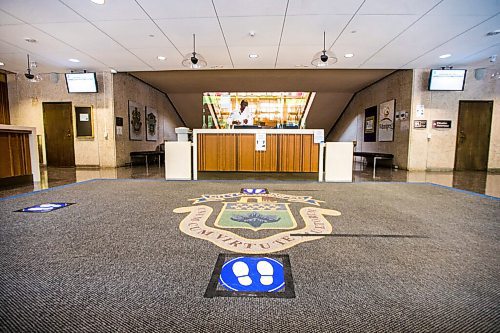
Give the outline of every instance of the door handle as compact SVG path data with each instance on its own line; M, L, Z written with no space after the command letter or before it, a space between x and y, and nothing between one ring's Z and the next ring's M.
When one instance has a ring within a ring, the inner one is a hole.
M71 137L71 131L69 130L67 130L66 135L67 137Z

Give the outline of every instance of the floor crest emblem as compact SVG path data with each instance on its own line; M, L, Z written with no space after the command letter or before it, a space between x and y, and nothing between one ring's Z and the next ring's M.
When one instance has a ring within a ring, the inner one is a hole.
M252 190L242 188L241 192L220 194L205 195L191 200L192 206L176 208L174 212L179 214L188 213L180 223L179 227L182 232L193 237L209 241L223 249L240 253L256 254L271 253L284 250L304 242L323 238L325 234L332 234L332 226L325 216L338 216L342 214L336 210L320 208L322 201L314 199L310 196L300 196L276 193L270 193L265 189ZM222 207L213 224L208 223L214 210L210 205L222 201ZM289 206L296 205L305 206L298 209L303 224L299 226ZM303 234L308 236L298 236L294 234ZM251 230L245 232L245 228Z

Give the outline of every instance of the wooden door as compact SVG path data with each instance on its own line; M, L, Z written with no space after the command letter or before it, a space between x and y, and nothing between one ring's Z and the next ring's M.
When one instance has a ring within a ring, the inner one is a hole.
M458 122L457 129L457 135L455 159L455 170L487 170L489 148L491 124L493 105L493 101L460 101Z
M74 143L72 116L72 103L43 103L43 114L47 163L48 166L63 167L68 167L75 166Z

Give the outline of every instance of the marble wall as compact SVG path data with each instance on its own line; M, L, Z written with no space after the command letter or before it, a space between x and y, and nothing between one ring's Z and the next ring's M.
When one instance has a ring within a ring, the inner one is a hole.
M122 73L114 74L113 86L114 96L114 109L115 117L119 117L123 118L123 126L121 135L116 135L116 162L118 167L130 162L130 151L142 151L155 150L159 144L165 140L176 141L177 137L174 128L184 126L181 120L164 94L148 85L129 75ZM141 111L144 119L144 107L155 108L158 112L158 137L156 141L146 141L146 131L140 141L133 141L129 139L129 132L130 122L128 114L128 109L129 101L133 101L142 107Z
M474 77L474 68L469 68L467 73L464 91L429 91L427 90L430 69L420 69L414 70L411 119L427 119L427 129L417 129L411 128L410 133L408 170L434 170L438 171L453 170L454 166L459 105L460 100L475 101L493 101L493 111L491 128L488 170L500 169L500 107L499 103L500 81L486 76L479 80ZM452 129L440 130L432 129L432 120L452 120ZM418 105L422 105L424 109L424 117L417 117L416 110Z
M407 169L408 154L409 128L410 122L408 118L404 120L396 119L394 123L394 141L390 142L364 142L364 121L365 109L373 106L377 106L382 103L390 100L395 99L395 112L405 111L410 113L413 74L411 70L400 70L390 75L378 82L366 88L355 94L331 134L326 141L357 141L356 151L371 152L392 153L395 157L392 163L403 169Z
M89 166L112 167L116 166L115 146L114 137L112 129L113 125L113 78L111 73L97 73L99 93L88 93L68 94L64 74L50 73L52 74L41 74L43 80L39 82L31 82L25 79L23 74L8 74L9 101L11 124L15 125L36 127L37 133L42 138L43 164L46 160L44 137L43 110L43 102L71 102L73 106L93 106L93 121L94 138L74 138L75 162L76 166ZM75 115L73 111L73 119L74 133L76 133L75 124Z

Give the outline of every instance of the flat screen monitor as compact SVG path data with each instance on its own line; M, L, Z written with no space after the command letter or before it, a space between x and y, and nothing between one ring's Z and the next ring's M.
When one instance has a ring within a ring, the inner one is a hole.
M466 73L466 69L444 69L446 70L438 69L434 69L430 71L429 84L429 91L463 91L465 82Z
M96 73L66 73L65 76L67 85L68 93L97 93L98 91L97 81L96 77Z

